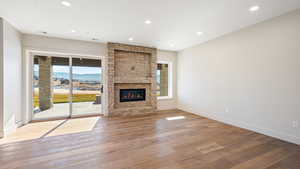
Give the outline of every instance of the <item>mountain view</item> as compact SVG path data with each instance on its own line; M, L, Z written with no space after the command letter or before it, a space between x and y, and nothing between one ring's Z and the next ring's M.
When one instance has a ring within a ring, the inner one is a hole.
M82 81L86 81L101 82L101 73L97 73L93 74L73 74L73 79L75 80ZM53 72L53 78L62 79L69 79L69 73L61 72ZM34 72L35 76L39 76L39 72L37 71Z
M88 81L101 82L101 75L100 73L96 74L97 73L93 74L73 74L73 78L74 80L83 81ZM58 78L61 79L61 78L65 79L69 79L69 75L68 73L60 72L54 72L54 78Z

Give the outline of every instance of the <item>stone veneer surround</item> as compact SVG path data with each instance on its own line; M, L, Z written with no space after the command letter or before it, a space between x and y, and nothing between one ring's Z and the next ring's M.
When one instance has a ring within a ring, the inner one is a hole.
M106 77L107 83L107 96L108 116L123 115L142 115L156 112L157 107L156 84L157 56L157 49L148 47L137 46L115 43L108 43L108 55L106 67L107 71ZM130 89L133 88L146 88L146 101L124 102L120 103L119 98L119 89Z

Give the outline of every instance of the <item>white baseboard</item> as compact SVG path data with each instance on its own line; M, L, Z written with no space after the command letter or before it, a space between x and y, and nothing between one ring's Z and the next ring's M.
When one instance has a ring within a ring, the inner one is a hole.
M4 132L4 136L6 136L16 131L17 127L17 125L10 125L10 127L5 128Z
M15 119L15 116L13 116L7 123L4 128L4 136L6 136L14 132L15 130L16 132L17 126Z
M194 113L193 111L187 110L183 108L180 108L181 110L189 112L193 114L205 117L211 119L231 125L249 130L262 134L279 139L285 141L300 145L300 138L293 135L288 134L280 132L270 129L254 125L252 125L248 123L240 121L235 121L237 120L231 119L226 117L218 116L211 114L202 112L200 113Z
M161 99L157 101L157 106L158 110L165 110L176 109L177 107L176 101L173 99Z

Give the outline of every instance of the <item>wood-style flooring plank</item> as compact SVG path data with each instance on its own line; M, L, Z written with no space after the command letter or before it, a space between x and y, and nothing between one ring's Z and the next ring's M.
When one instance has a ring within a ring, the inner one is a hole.
M12 135L0 140L0 169L113 169L300 169L300 146L286 142L247 130L224 124L219 122L178 110L167 110L149 116L129 117L115 117L111 118L103 117L90 117L82 119L71 119L67 121L62 120L58 121L34 123L19 129ZM166 117L184 116L184 119L167 121Z

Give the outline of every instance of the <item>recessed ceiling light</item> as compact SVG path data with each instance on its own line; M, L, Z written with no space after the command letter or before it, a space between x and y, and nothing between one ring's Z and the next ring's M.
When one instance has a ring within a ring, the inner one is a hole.
M143 23L147 24L151 24L153 22L151 20L147 20Z
M259 6L253 6L249 8L249 11L252 12L258 11L260 8Z
M71 5L71 3L67 1L62 1L61 4L67 7L70 7Z
M197 32L195 33L199 36L203 35L203 32Z
M172 47L176 46L172 43L172 44L169 45Z
M77 31L75 30L71 30L72 33L75 33Z
M127 40L132 41L133 41L133 38L131 37Z

